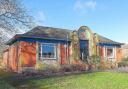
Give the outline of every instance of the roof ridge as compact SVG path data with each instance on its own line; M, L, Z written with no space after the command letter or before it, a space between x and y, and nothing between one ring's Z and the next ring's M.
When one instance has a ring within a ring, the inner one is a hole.
M66 28L61 28L49 26L37 26L33 28L35 28L44 27L42 28L47 28L56 29L61 30L59 29L65 30L74 31Z

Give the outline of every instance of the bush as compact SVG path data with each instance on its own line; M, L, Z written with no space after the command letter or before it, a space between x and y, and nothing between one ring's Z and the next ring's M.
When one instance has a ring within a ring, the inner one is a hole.
M72 65L72 70L75 71L84 71L88 70L87 67L88 67L87 64L79 64L77 65Z
M102 70L109 69L113 69L117 67L117 63L113 61L104 59L104 60L101 61L100 66L101 71Z
M122 61L118 63L118 67L124 67L128 66L128 62Z
M85 60L86 64L88 64L88 70L94 70L99 69L100 63L100 57L96 55L94 55L90 56L86 61Z
M124 67L128 66L128 58L123 58L122 61L121 60L118 64L118 67Z
M100 67L101 70L110 69L111 69L111 61L105 60L101 62Z
M48 63L38 62L37 66L36 64L36 68L38 72L38 73L50 75L53 73L56 73L60 71L60 65L57 63L50 63L46 64Z
M69 72L73 71L72 66L73 65L62 65L61 68L61 70L59 71L64 72Z
M77 65L74 64L72 65L63 65L61 68L61 72L69 72L80 71L84 71L88 70L88 65L86 64L75 64Z
M128 61L128 57L124 58L123 57L122 61Z

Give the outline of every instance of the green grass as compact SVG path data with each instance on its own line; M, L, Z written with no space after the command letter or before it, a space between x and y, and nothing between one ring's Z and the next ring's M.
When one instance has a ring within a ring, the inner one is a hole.
M89 73L74 75L60 77L56 77L41 79L32 79L26 80L12 81L12 85L18 89L128 89L128 74L126 73L107 72L96 72L94 73Z

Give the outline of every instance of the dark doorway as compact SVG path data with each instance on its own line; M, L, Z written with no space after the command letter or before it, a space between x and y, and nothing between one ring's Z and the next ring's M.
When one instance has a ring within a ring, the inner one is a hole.
M88 44L88 40L80 40L80 59L82 60L86 60L89 55Z

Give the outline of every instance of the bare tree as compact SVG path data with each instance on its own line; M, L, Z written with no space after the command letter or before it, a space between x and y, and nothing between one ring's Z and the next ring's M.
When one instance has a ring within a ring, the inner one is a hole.
M31 17L27 15L26 10L23 6L21 2L18 0L0 0L0 28L2 28L6 30L7 31L17 31L17 29L15 28L19 27L17 28L22 28L31 27L31 21L32 23L31 18Z
M20 0L0 0L0 49L2 49L1 45L4 45L4 41L5 43L9 37L9 35L16 34L18 31L19 33L19 28L21 32L21 28L22 29L24 30L30 28L31 28L32 24L33 24L32 17L27 14L27 11L24 7Z

